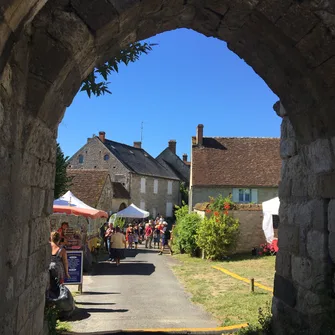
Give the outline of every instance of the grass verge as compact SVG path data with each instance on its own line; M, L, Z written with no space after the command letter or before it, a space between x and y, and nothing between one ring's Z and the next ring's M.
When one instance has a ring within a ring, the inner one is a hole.
M246 322L256 324L258 316L258 308L262 307L271 302L272 294L259 288L255 288L255 292L251 293L247 284L228 276L221 272L212 268L212 265L218 265L247 278L254 277L256 281L268 286L273 286L274 266L275 257L271 256L258 258L249 258L237 257L228 262L211 262L196 258L192 258L187 255L177 255L173 256L180 261L179 264L173 264L172 269L176 276L191 294L191 300L195 303L202 305L205 309L217 319L222 326L227 326Z
M71 332L71 326L69 322L65 321L59 321L58 319L56 326L56 332L57 334L61 334L65 332Z

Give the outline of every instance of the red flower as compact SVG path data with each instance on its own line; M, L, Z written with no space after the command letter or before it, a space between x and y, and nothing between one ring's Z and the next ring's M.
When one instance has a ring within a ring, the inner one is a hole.
M227 215L228 215L228 211L225 211L224 214Z
M229 208L230 210L230 204L229 203L225 203L224 205L224 209L228 210Z
M217 211L215 211L214 214L215 216L219 216L219 212Z
M206 209L206 213L211 213L211 210L210 209Z

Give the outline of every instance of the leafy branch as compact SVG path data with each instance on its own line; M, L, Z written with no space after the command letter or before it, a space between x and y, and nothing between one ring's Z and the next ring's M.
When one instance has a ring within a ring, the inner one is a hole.
M107 94L105 93L111 94L111 92L108 88L109 82L107 81L109 76L114 72L118 73L119 69L119 64L123 62L126 66L130 63L137 61L142 54L148 54L156 44L137 42L130 44L126 47L118 52L115 56L102 65L95 68L83 82L81 87L81 91L85 91L90 98L92 94L96 96ZM97 78L100 76L105 80L97 83Z

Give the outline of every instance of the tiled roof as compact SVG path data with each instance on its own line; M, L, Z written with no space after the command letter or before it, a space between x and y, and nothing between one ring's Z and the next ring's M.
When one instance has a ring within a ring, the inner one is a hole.
M117 182L112 182L113 188L113 197L116 199L130 199L130 195L129 193L121 183Z
M171 170L167 169L163 166L143 149L141 148L137 148L124 144L106 139L103 143L119 161L121 161L129 170L138 174L143 175L165 178L178 180L179 179Z
M107 177L109 177L109 170L83 169L67 169L67 175L72 178L72 184L70 187L71 192L82 201L88 205L94 207L96 207L100 198L102 191L106 181ZM118 183L113 183L114 193L114 198L130 199L128 191L124 188L122 184Z
M193 145L192 152L192 184L195 186L255 186L266 187L278 186L280 178L281 160L279 152L279 146L280 142L279 138L215 138L203 137L203 146Z

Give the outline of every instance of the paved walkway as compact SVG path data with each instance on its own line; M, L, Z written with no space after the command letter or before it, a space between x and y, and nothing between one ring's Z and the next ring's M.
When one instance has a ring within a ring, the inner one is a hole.
M170 265L175 262L171 256L167 255L159 256L156 251L142 249L141 245L139 250L127 251L127 257L119 267L108 262L101 262L95 265L92 276L84 276L83 294L75 297L77 307L79 308L74 315L71 323L73 332L86 332L109 331L123 329L174 328L209 328L217 326L217 322L198 306L194 305L170 269Z

